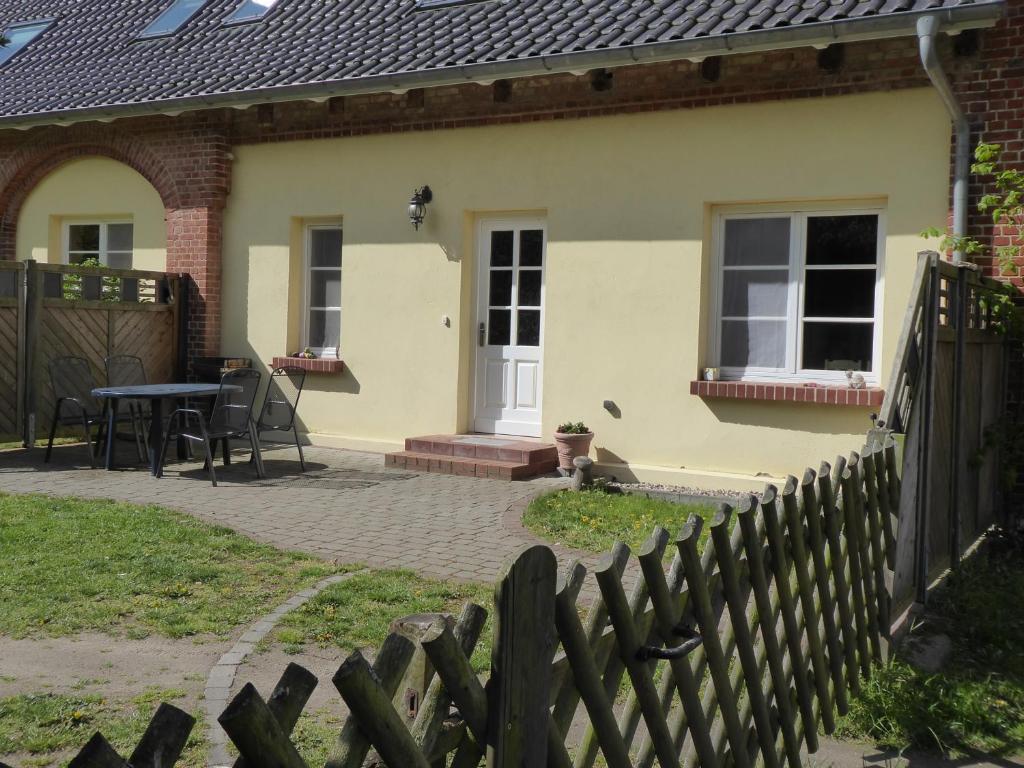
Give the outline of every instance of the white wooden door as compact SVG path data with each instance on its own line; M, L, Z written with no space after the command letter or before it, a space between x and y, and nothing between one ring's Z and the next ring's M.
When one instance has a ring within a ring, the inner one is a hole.
M482 221L478 241L478 305L476 342L475 411L474 429L479 432L540 437L542 392L544 296L544 277L546 253L546 227L542 220L512 219Z

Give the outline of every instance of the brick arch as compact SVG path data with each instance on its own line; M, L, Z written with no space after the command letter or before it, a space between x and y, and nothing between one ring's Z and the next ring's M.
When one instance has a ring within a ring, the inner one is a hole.
M133 169L149 182L160 196L166 210L174 210L182 207L182 195L172 174L164 162L144 144L131 138L118 137L107 141L78 141L66 142L36 141L22 148L0 165L0 260L13 260L15 256L17 222L20 212L28 196L44 178L72 160L90 157L105 157L121 163Z

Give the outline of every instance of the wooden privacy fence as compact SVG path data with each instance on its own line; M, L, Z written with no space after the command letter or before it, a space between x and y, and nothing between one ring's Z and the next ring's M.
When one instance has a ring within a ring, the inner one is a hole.
M0 434L18 435L30 447L38 434L47 433L54 410L54 399L47 368L52 358L69 355L87 358L99 383L104 383L104 358L115 353L141 357L150 381L156 383L182 379L185 372L184 323L186 319L184 277L167 273L26 262L0 262Z
M886 653L891 607L889 586L899 519L900 482L892 440L789 479L781 489L770 486L735 509L723 504L703 535L701 519L694 516L675 539L658 527L636 555L617 543L593 571L600 593L584 612L576 602L588 571L576 561L557 578L554 554L545 546L528 547L510 564L496 587L491 673L482 683L470 663L487 611L469 603L453 626L440 619L417 642L398 632L388 635L372 664L357 650L342 663L332 681L349 710L326 764L329 768L359 768L373 748L383 765L399 768L455 766L590 768L601 757L610 768L653 766L801 766L801 750L817 751L819 726L828 734ZM318 679L292 664L267 700L247 684L218 719L242 756L235 766L305 768L290 735ZM164 704L129 761L133 766L172 765L183 747L193 719ZM424 653L434 676L414 713L401 709L403 681L416 653ZM125 766L124 761L98 733L71 766Z
M900 508L906 511L897 560L893 595L900 608L913 599L924 604L929 583L960 559L965 550L999 518L1000 473L999 432L1004 414L1008 358L1004 319L996 310L999 294L1005 295L1004 284L981 276L974 264L955 265L941 260L935 252L920 253L913 292L878 423L883 436L895 431L903 444L903 497Z
M24 416L23 385L24 356L25 352L24 335L25 312L24 307L25 279L25 265L19 262L0 261L0 434L21 435Z

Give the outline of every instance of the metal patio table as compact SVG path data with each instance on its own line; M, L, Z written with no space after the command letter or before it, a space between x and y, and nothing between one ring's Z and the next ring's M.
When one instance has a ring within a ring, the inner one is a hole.
M192 397L205 397L216 396L221 390L221 383L171 383L94 388L91 392L92 396L107 401L108 437L106 445L106 467L108 471L114 469L114 448L116 441L117 408L120 400L149 400L151 404L151 416L149 432L149 453L151 474L155 476L158 471L159 454L163 440L163 401ZM234 385L224 385L224 391L240 390L242 388Z

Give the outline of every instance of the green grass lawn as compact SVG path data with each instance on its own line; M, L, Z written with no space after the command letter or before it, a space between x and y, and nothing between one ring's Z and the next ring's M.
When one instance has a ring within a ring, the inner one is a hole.
M604 552L617 541L623 541L635 551L650 535L657 525L663 526L673 535L677 534L692 514L710 521L716 511L712 505L679 504L636 495L614 494L597 489L582 492L561 491L541 496L531 502L523 518L524 525L540 537L576 548L596 552Z
M950 577L947 587L934 597L928 608L936 615L917 631L939 630L950 636L954 651L944 670L936 674L924 673L899 660L876 673L841 724L841 735L871 739L882 746L897 749L912 747L961 755L984 753L1005 756L1024 754L1024 542L994 541L992 553L978 553L964 563L960 572Z
M310 556L276 550L235 533L156 506L141 506L110 501L0 494L0 632L13 637L69 635L89 630L140 638L151 633L174 637L211 633L223 636L269 610L338 568Z
M359 573L344 581L328 587L301 607L285 616L269 640L282 643L286 652L299 653L308 643L323 647L335 646L348 651L368 647L379 647L394 619L418 613L446 612L458 616L465 602L475 602L488 610L488 619L473 657L474 666L481 670L487 667L489 661L493 599L493 587L489 585L457 583L424 579L407 570L385 570Z
M184 691L153 688L127 702L111 702L97 694L58 695L54 694L20 695L0 699L0 755L18 754L29 755L22 764L28 766L46 766L65 763L98 731L123 755L130 755L160 702L177 703L180 707ZM183 768L198 768L205 765L205 743L203 723L197 719L184 752L177 765Z

